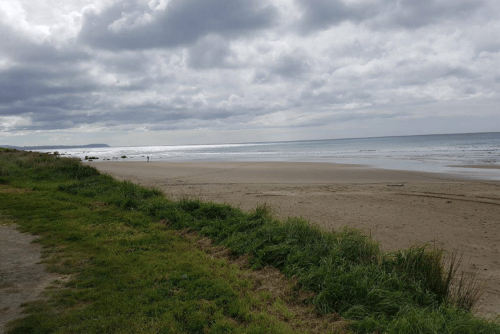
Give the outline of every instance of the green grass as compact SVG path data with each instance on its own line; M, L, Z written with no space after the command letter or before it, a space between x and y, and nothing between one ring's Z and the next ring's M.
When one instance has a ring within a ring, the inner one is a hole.
M7 187L20 187L35 190L27 193L0 193L0 210L18 220L26 231L42 235L41 241L50 255L51 269L57 272L67 272L75 276L66 289L56 291L43 307L36 303L28 309L28 318L19 322L17 329L32 323L32 328L49 328L48 332L225 332L292 332L287 322L294 319L277 300L270 308L282 310L283 322L271 317L273 310L262 307L264 303L252 294L248 281L238 279L236 269L219 261L212 260L177 235L174 230L188 229L210 238L216 243L230 248L235 256L250 254L253 269L271 266L298 280L299 287L315 293L309 300L321 314L337 313L350 320L350 330L359 333L500 333L500 323L476 318L469 312L476 299L475 281L459 280L456 260L445 264L443 251L421 246L384 255L376 243L356 230L344 229L334 233L322 231L299 219L293 219L283 222L275 220L264 206L249 213L227 206L193 200L169 201L159 191L116 180L74 160L45 154L9 151L0 152L0 183ZM156 222L165 221L169 228Z

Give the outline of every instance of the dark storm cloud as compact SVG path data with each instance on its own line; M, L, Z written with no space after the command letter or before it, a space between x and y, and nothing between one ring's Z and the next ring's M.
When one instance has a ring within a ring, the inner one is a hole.
M371 26L380 28L403 27L409 29L419 28L431 24L445 21L470 17L476 11L484 6L484 2L475 0L379 0L372 2L358 2L352 3L341 0L296 0L303 11L301 26L302 30L309 32L320 29L324 29L347 21L355 23L363 22Z
M90 12L86 13L80 35L80 39L91 45L106 49L130 49L165 48L191 44L200 38L209 34L218 34L226 36L237 36L253 30L271 27L278 13L272 5L266 5L261 1L231 0L172 0L168 2L165 8L151 9L146 3L132 0L115 3L100 13Z

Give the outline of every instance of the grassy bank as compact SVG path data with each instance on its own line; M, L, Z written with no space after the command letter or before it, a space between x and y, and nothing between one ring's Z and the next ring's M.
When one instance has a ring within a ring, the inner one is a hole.
M349 320L349 331L360 333L500 333L500 323L473 318L469 310L475 300L475 288L465 276L458 275L453 260L446 265L441 251L424 247L383 254L376 243L356 230L345 229L336 233L325 233L298 219L281 222L274 219L263 206L247 214L233 207L194 200L170 201L158 191L116 180L74 160L45 154L8 151L3 151L0 156L0 211L15 218L25 230L39 234L46 249L51 271L73 274L73 278L64 289L56 289L47 301L31 305L28 318L12 328L13 333L23 328L46 328L46 332L255 332L289 332L308 329L282 306L285 301L269 304L265 293L255 294L254 282L244 279L236 267L223 260L215 260L192 248L192 242L179 236L176 230L195 231L230 249L234 257L247 254L254 269L272 266L280 270L301 288L315 293L308 301L320 315L335 313ZM30 189L24 192L8 190L16 188Z

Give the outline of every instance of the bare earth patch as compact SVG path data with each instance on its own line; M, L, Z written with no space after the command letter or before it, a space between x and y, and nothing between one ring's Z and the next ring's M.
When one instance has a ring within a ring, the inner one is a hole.
M37 238L35 236L17 231L15 225L0 225L0 334L6 331L5 325L9 322L22 316L22 309L21 304L42 298L42 292L53 280L58 277L45 271L45 265L40 263L42 245L32 242Z

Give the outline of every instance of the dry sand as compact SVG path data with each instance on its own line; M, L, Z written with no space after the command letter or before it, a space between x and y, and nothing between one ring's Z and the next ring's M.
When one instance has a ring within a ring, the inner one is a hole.
M386 251L418 244L429 243L450 251L457 249L464 252L464 267L468 269L478 269L481 276L486 279L485 293L477 308L481 314L499 314L500 308L500 182L462 180L449 175L385 170L357 166L322 163L259 162L193 162L189 163L169 162L90 162L97 168L122 180L128 180L150 187L157 187L174 199L187 196L218 203L227 203L249 211L264 202L273 209L276 216L282 218L301 216L329 231L345 226L362 229L379 241Z

